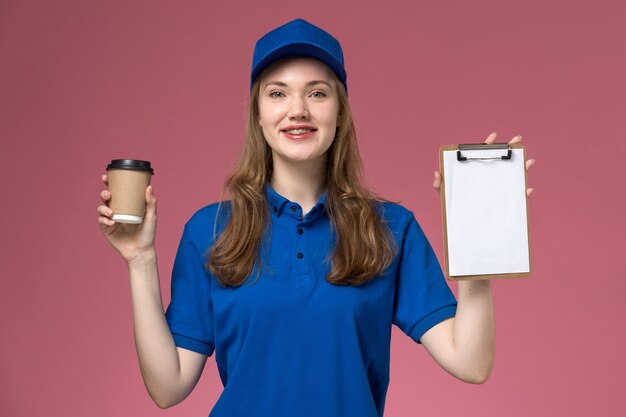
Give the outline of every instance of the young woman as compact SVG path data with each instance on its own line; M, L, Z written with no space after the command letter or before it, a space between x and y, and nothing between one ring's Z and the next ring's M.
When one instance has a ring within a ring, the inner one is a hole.
M208 356L215 354L224 389L210 416L333 417L345 416L382 417L389 378L391 324L395 325L426 349L447 372L464 381L480 384L488 379L494 359L494 319L489 281L459 283L458 304L446 283L433 250L410 210L375 195L362 186L360 159L347 94L347 85L341 46L329 33L299 18L266 34L256 44L251 79L251 94L245 143L239 165L225 183L230 199L201 208L186 223L173 269L171 303L164 314L154 245L157 201L150 186L146 191L147 212L142 225L117 224L111 220L107 189L100 194L104 204L98 207L100 227L107 239L129 264L135 333L140 368L149 393L159 407L167 408L185 399L196 385ZM435 189L439 189L441 177L435 172ZM493 133L486 142L496 141Z

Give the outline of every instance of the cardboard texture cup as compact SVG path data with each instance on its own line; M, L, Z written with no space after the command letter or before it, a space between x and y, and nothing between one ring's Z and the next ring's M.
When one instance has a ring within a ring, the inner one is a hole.
M143 220L146 205L145 196L145 191L150 183L153 172L149 161L135 160L114 160L107 166L108 176L108 188L111 194L111 198L109 201L109 206L113 212L112 220L121 223L140 224Z

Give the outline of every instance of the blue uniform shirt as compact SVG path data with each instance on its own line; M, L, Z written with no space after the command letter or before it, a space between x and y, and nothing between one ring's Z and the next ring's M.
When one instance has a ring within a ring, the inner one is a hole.
M215 350L217 366L224 388L210 415L214 417L343 417L347 416L382 417L389 380L391 324L395 325L417 342L428 329L443 320L456 315L456 301L447 284L435 255L412 212L397 204L384 202L382 213L398 244L399 253L384 275L357 287L330 284L324 279L330 268L328 253L336 240L325 207L325 193L304 217L300 206L279 195L269 184L265 191L271 214L271 237L260 277L256 281L256 269L247 281L238 288L222 288L211 274L204 269L205 253L225 226L227 216L217 216L218 202L202 208L186 223L173 268L171 302L166 311L166 318L177 346L211 356ZM219 210L228 213L229 204L223 202Z

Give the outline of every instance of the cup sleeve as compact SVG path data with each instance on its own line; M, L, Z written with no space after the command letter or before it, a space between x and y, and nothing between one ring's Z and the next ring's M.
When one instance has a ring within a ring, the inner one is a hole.
M411 212L404 228L403 238L401 243L396 276L396 288L394 296L393 323L416 342L421 344L420 339L427 330L444 320L456 315L457 300L448 286L434 251L415 218Z
M165 316L176 346L190 350L209 356L213 354L215 348L214 343L213 306L211 296L211 276L204 268L205 258L204 254L205 248L199 247L193 235L189 222L185 227L177 252L173 268L171 282L171 301L166 311Z

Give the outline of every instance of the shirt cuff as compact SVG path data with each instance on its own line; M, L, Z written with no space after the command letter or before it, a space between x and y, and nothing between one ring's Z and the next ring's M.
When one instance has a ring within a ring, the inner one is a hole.
M209 356L211 356L214 350L213 346L207 343L185 336L178 334L172 333L173 338L176 346L199 353Z
M457 304L452 304L440 308L432 312L420 320L415 326L411 332L410 335L413 340L421 344L420 339L424 333L437 324L444 320L455 316L457 307Z

